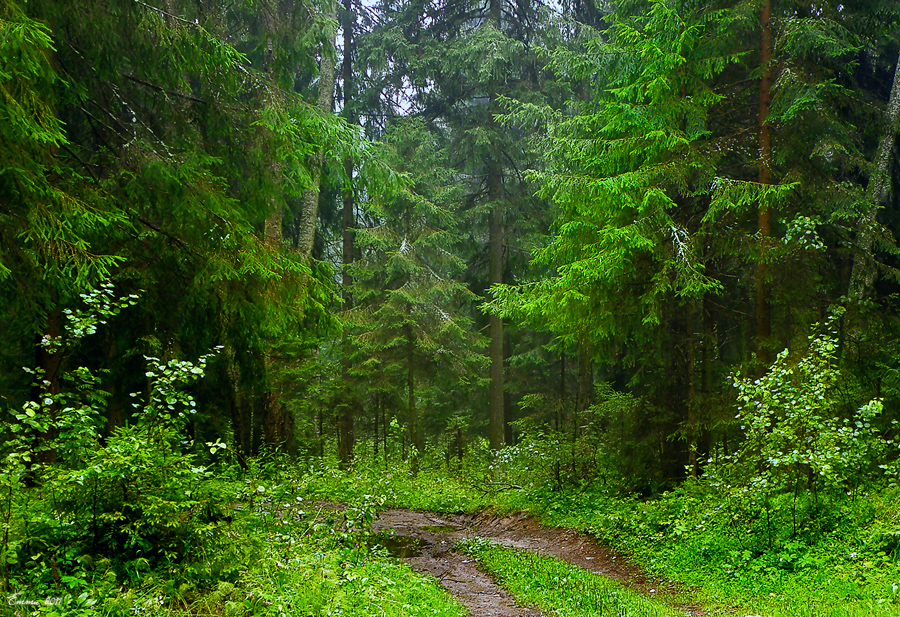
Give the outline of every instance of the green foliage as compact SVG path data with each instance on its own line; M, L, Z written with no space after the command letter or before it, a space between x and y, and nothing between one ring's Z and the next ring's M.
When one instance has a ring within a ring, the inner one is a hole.
M545 524L558 525L588 532L653 573L698 590L692 601L726 613L738 605L744 613L765 614L775 617L829 615L837 617L888 616L900 614L893 586L900 575L900 564L895 533L898 524L896 512L897 489L815 499L810 495L775 494L767 505L763 499L722 491L717 487L689 482L680 489L645 500L631 496L615 497L599 487L562 491L511 492L502 494L500 503L538 515Z
M343 470L333 465L324 465L311 468L305 472L299 484L301 493L307 501L325 500L339 502L351 502L368 499L377 499L384 506L397 507L444 512L473 512L489 504L484 492L480 490L478 469L467 469L464 474L446 472L425 457L419 463L419 470L415 474L408 463L399 462L363 464L359 461L351 471Z
M475 297L458 279L464 265L458 255L459 239L454 219L458 192L439 163L442 145L420 121L398 123L386 139L394 149L392 164L410 176L407 190L383 196L367 208L373 224L357 230L357 243L362 249L361 257L348 268L355 284L350 290L354 304L346 314L347 333L352 337L353 349L349 352L355 364L354 376L366 379L377 392L406 391L407 401L404 419L409 431L410 444L422 450L424 433L417 407L433 376L440 377L443 387L455 387L475 380L470 376L484 366L478 352L484 343L474 331L466 310Z
M556 397L531 395L523 397L521 404L525 410L535 410L534 414L516 422L521 434L518 443L497 453L497 469L509 482L539 491L549 486L560 488L571 486L598 485L623 494L635 492L654 492L665 481L651 471L657 452L658 429L642 417L647 413L647 402L626 392L617 391L608 383L597 384L594 405L583 411L574 413L575 401ZM551 429L541 413L550 415L559 426L561 417L566 423L565 427ZM657 410L653 410L657 418L664 415Z
M220 538L220 525L208 517L220 497L210 483L211 471L197 462L184 441L186 422L197 404L184 389L203 376L208 362L215 354L208 354L193 362L147 358L147 400L136 403L132 423L116 428L101 441L102 416L107 396L100 379L83 366L70 371L62 380L70 389L51 389L52 383L38 370L34 374L38 401L26 401L21 411L14 411L3 449L4 463L2 471L3 567L5 588L24 588L34 593L62 585L73 598L87 588L94 562L104 558L114 580L130 580L167 565L201 563ZM136 301L134 294L117 300L109 283L82 296L88 309L68 311L67 332L60 338L47 337L41 344L47 349L73 351L82 340ZM194 572L198 580L203 580L202 568Z
M873 481L882 461L895 459L897 453L894 441L885 438L876 421L883 408L880 400L872 400L844 417L839 387L847 382L837 367L838 339L832 331L835 319L825 325L825 331L810 337L808 347L798 358L792 358L787 349L780 353L768 372L760 378L735 378L738 406L737 418L746 437L740 448L728 461L723 473L758 494L799 489L800 484L813 493L822 488L832 492L854 490L860 486Z

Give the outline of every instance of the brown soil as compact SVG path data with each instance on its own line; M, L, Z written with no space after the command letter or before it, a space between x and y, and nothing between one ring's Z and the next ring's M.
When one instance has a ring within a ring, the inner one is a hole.
M544 527L532 518L520 515L499 517L484 513L476 515L456 515L421 512L402 509L391 509L380 513L373 526L375 532L393 532L395 536L412 539L413 555L403 559L416 571L432 575L469 610L472 617L537 617L543 614L536 609L519 607L510 595L495 582L491 576L478 569L472 559L451 549L461 539L478 536L508 547L550 555L620 582L636 591L661 598L689 615L698 616L707 614L701 607L680 602L678 588L670 582L651 577L616 553L600 545L592 537L567 529Z

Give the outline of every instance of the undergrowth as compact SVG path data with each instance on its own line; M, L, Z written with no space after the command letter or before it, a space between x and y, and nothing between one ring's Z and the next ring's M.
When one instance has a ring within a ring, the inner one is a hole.
M307 499L346 501L374 494L388 506L448 512L470 512L489 507L499 512L524 511L539 517L546 524L588 532L650 571L698 590L695 595L710 607L726 611L739 606L744 613L775 617L848 617L900 615L900 488L840 495L773 495L766 501L738 491L725 493L701 481L686 483L679 489L650 498L619 495L597 484L556 489L528 485L494 468L497 486L486 482L490 469L458 471L437 465L415 474L401 463L390 466L359 463L351 473L326 464L305 473L301 490Z
M900 539L900 493L895 489L826 502L797 504L792 495L775 496L767 503L741 500L739 496L721 496L699 484L690 484L652 499L613 497L600 490L545 491L505 496L505 507L530 511L547 524L575 528L595 535L599 540L628 555L650 571L699 589L708 604L716 606L740 606L766 616L853 617L900 614L898 546Z
M376 546L369 528L379 501L372 499L355 499L341 511L307 502L297 491L299 476L283 465L258 466L218 480L218 490L233 497L232 507L215 528L219 550L207 553L201 561L185 558L162 565L147 563L124 567L110 556L67 572L61 587L30 576L18 577L15 590L0 607L0 614L18 617L56 616L110 617L144 615L179 617L212 615L230 617L269 616L319 617L323 615L417 617L462 617L466 611L432 580L417 574Z

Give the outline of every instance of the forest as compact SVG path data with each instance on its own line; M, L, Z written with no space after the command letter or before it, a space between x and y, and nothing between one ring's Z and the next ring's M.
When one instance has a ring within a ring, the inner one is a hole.
M863 617L900 615L900 43L900 2L885 0L0 0L0 614L25 615L473 615L734 615ZM441 579L391 549L391 516L410 526L411 511L443 516L442 524L416 522L416 546L436 543L444 523L459 532L454 549L515 599L509 611L473 608ZM549 544L519 552L484 519L523 516L538 529L572 530L631 566L602 578Z

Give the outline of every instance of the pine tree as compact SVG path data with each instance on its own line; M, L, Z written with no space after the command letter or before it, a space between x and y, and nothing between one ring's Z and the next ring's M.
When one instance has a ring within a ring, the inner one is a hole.
M658 0L622 8L606 16L611 26L574 49L556 51L553 66L578 90L590 83L590 95L563 112L540 106L515 105L506 120L512 124L542 123L548 128L542 144L550 171L531 174L541 185L541 194L559 207L558 225L549 244L538 255L538 261L554 269L553 276L527 285L499 288L495 309L534 324L545 324L572 346L589 341L601 359L646 400L645 421L638 430L659 431L660 478L677 476L684 461L695 467L702 434L716 422L708 405L702 418L698 404L712 396L709 374L724 371L723 362L748 362L750 349L764 350L756 360L764 368L767 346L788 344L824 311L821 294L837 299L832 251L840 237L817 231L846 229L847 214L857 209L863 187L847 180L863 158L861 135L854 129L861 91L852 83L852 63L861 48L844 24L851 17L834 8L804 13L791 3L771 4L772 42L751 44L761 15L742 3L704 3ZM727 342L717 340L716 331L734 327L733 314L757 314L758 332ZM755 286L758 302L755 309L746 299ZM717 429L722 440L732 429L725 423ZM673 435L688 440L686 447L672 444ZM788 272L804 273L799 282L785 277Z
M214 397L223 416L230 417L239 452L254 451L265 431L274 446L287 438L283 414L267 418L259 402L271 388L265 356L273 340L300 336L309 324L303 317L324 313L324 279L316 282L305 259L268 240L266 226L284 206L297 202L312 179L318 151L342 160L348 151L365 152L358 135L341 120L317 112L295 89L309 83L315 68L315 46L329 24L316 6L294 1L278 3L276 22L246 3L176 2L142 3L122 0L115 2L51 2L3 3L4 52L4 126L13 147L3 148L4 166L0 190L6 271L0 320L15 334L19 347L4 354L4 363L33 364L35 337L57 331L62 308L70 307L85 284L110 275L127 291L144 290L136 317L118 324L95 356L118 366L111 378L110 422L120 422L119 410L128 409L127 393L141 389L140 355L201 355L219 343L227 347L213 373L228 395ZM62 360L40 356L35 360L48 366ZM21 381L14 399L26 396Z
M357 348L353 358L357 376L392 384L394 390L406 390L405 422L410 444L421 454L425 446L420 394L433 380L453 375L456 382L467 378L467 373L478 368L480 340L473 332L465 310L473 297L457 279L463 263L455 252L454 190L448 172L436 164L441 158L440 146L421 122L410 120L396 127L387 137L396 150L396 166L410 174L410 189L370 205L368 210L374 224L358 229L361 257L350 268L354 278L354 304L346 319ZM391 388L377 387L382 392Z
M535 101L555 92L542 69L535 46L554 37L554 25L541 22L535 3L510 3L499 0L485 4L430 2L386 2L378 5L378 25L361 47L361 59L367 67L366 100L379 100L374 119L386 127L395 116L410 115L423 118L431 128L452 143L444 166L456 170L458 182L465 187L463 217L467 222L464 229L470 240L468 280L471 290L488 298L490 285L506 279L528 263L524 240L546 221L545 210L520 172L535 158L521 138L524 131L510 131L493 122L503 96ZM477 316L479 329L484 321L491 335L491 379L484 403L488 411L488 432L493 448L504 444L510 403L505 387L508 356L514 344L498 316Z

